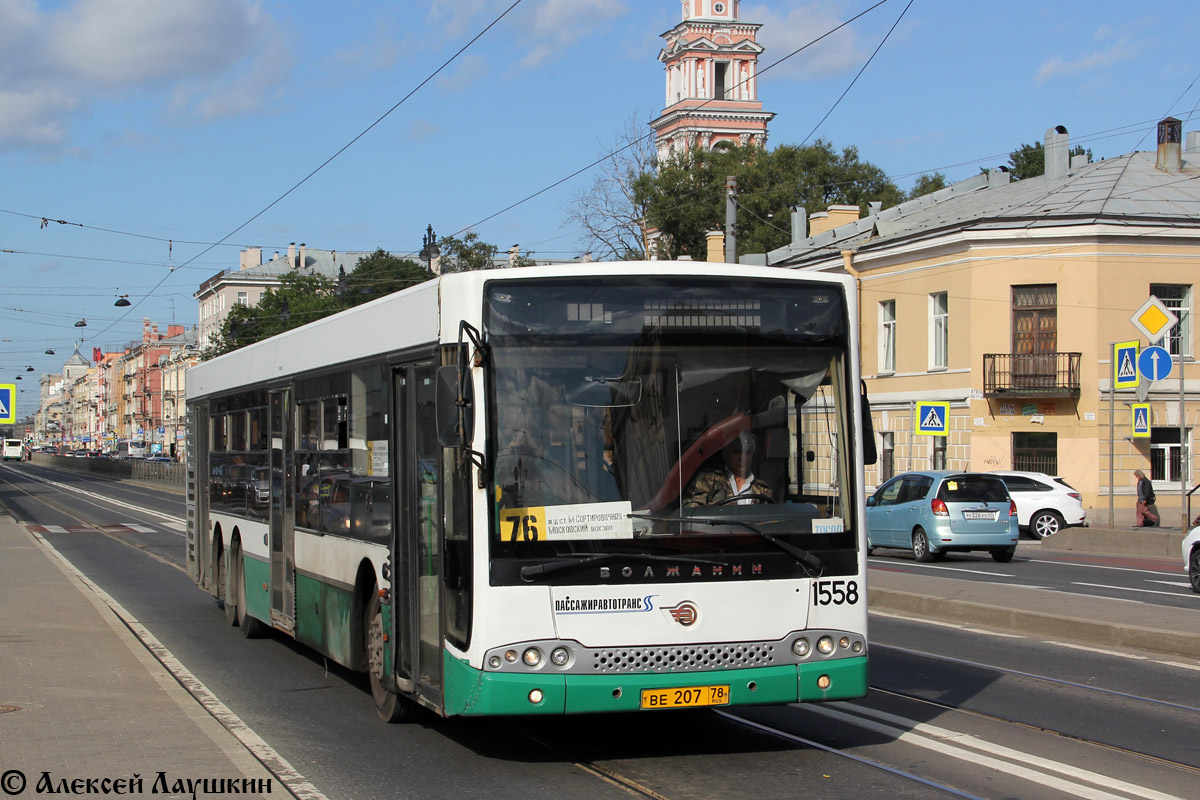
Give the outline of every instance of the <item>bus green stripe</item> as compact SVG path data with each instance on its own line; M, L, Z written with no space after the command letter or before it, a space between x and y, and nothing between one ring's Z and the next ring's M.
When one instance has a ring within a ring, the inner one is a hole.
M679 688L713 685L730 685L730 705L773 704L846 699L864 696L867 685L867 658L861 657L790 666L704 672L606 675L571 675L542 672L530 674L485 672L477 670L447 653L444 660L446 681L445 708L448 715L513 715L613 712L639 710L642 689ZM829 689L821 690L817 684L821 675L830 677ZM542 700L535 704L528 699L533 689L541 690Z

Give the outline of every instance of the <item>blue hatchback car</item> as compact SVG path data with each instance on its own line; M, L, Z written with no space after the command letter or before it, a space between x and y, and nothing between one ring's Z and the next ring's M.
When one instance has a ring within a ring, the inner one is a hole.
M926 562L941 558L945 553L953 551L988 551L996 562L1007 563L1014 557L1019 536L1017 509L1000 477L986 474L938 471L908 472L884 483L865 503L869 551L879 546L910 549L916 560Z

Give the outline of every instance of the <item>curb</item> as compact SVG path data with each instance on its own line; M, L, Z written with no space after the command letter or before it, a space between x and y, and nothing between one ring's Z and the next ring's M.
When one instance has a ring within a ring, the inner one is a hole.
M1182 543L1186 533L1150 528L1123 530L1104 528L1067 528L1041 541L1042 549L1057 551L1079 551L1092 553L1167 558L1177 561L1181 559Z
M942 598L882 588L869 588L868 607L907 613L926 618L975 624L1019 633L1067 639L1076 642L1142 651L1200 660L1200 635L1172 630L1157 629L1006 608L980 603Z

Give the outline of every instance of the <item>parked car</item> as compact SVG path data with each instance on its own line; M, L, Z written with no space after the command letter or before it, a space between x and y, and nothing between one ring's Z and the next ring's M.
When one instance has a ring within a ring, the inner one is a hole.
M941 558L946 552L987 551L996 562L1007 563L1014 557L1019 536L1016 507L1001 478L989 474L939 471L905 473L884 483L866 502L868 552L877 547L909 548L916 560L926 562Z
M1182 545L1182 552L1185 568L1187 570L1191 587L1194 592L1200 593L1200 527L1194 527L1184 539Z
M1018 524L1036 538L1043 539L1067 527L1086 525L1086 515L1080 494L1063 479L1037 472L1017 471L995 471L990 473L998 476L1004 481L1012 499L1016 502L1018 514Z

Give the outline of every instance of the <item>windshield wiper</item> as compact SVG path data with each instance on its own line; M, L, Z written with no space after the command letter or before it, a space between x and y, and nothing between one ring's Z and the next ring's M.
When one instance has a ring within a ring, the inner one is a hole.
M523 566L519 573L522 579L530 582L536 577L544 577L578 568L608 561L631 560L658 563L663 562L675 564L682 562L697 564L712 565L725 567L729 565L725 562L686 556L665 556L641 553L621 553L617 552L593 555L579 560Z
M811 577L819 577L823 570L823 565L819 558L811 553L787 542L783 541L751 524L740 520L732 519L717 519L698 517L662 517L650 515L630 514L631 518L670 523L695 523L713 526L735 526L747 530L792 556L805 567Z

